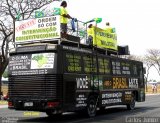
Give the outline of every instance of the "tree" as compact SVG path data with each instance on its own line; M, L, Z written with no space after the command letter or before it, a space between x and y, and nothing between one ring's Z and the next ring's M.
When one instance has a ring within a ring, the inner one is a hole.
M8 69L6 69L3 74L2 76L5 78L8 78Z
M6 68L8 64L8 57L9 49L11 45L14 46L14 39L15 21L18 20L22 20L30 18L34 16L34 12L39 9L51 3L56 0L1 0L0 3L0 16L1 14L0 21L0 44L1 48L0 61L0 93L1 91L1 81L2 75Z
M149 71L152 66L154 66L154 65L153 61L148 58L148 55L145 55L143 59L143 63L145 64L146 70L145 79L146 85L145 83L146 87L146 92L148 92L148 88L147 84L149 75Z
M150 59L150 63L151 61L153 65L157 71L160 76L160 50L156 49L150 49L146 51L148 52L147 53L146 57L149 61Z

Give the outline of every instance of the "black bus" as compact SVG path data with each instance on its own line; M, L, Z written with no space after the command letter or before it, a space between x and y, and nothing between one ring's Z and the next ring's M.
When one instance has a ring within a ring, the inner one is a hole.
M32 45L18 47L10 52L9 65L9 99L8 106L10 109L23 110L37 111L46 112L50 116L62 114L63 112L74 111L85 111L88 116L92 117L96 115L97 109L104 110L106 106L121 105L126 105L127 109L133 110L135 106L135 102L141 102L145 101L144 79L143 66L142 62L120 58L116 56L107 55L99 52L95 49L89 47L85 47L79 46L80 47L58 44L38 44L31 46Z

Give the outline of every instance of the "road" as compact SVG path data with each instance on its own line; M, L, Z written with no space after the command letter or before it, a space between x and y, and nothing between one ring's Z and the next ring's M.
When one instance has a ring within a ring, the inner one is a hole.
M151 96L146 96L146 102L136 103L136 107L135 110L129 111L127 110L125 106L119 106L111 107L106 109L106 112L102 113L98 113L96 117L92 118L87 118L78 114L72 113L67 113L63 114L60 118L48 118L46 114L44 113L38 113L31 116L32 115L28 113L23 111L18 111L10 110L6 108L1 108L0 111L0 116L2 119L4 123L5 123L5 120L10 120L16 122L18 119L18 122L23 123L52 123L50 122L57 123L148 123L146 122L152 123L150 122L156 123L160 123L160 95L149 95Z

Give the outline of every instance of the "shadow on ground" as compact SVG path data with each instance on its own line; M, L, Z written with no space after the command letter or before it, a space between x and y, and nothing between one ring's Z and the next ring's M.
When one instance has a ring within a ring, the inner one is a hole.
M20 119L18 122L23 123L52 123L50 122L57 123L88 123L92 123L90 122L98 123L102 123L107 121L107 123L110 121L113 123L112 121L117 120L117 119L122 121L118 121L118 123L124 122L125 118L125 116L130 116L134 115L138 113L144 113L148 111L154 110L156 108L160 108L158 107L143 107L135 108L135 110L129 111L126 108L122 107L111 107L113 108L109 108L102 112L98 111L97 114L97 116L93 118L88 118L85 116L81 114L75 113L71 113L63 114L63 115L59 117L55 117L49 118L51 117L47 117L25 118L25 117Z

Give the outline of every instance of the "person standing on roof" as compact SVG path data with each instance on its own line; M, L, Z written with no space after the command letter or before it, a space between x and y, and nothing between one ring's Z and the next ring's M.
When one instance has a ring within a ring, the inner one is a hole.
M105 30L109 33L116 33L116 32L115 28L113 28L111 27L109 22L106 23L106 28L103 30Z
M93 44L93 36L94 32L93 25L91 23L88 27L87 32L88 38L86 44L91 45Z
M105 29L108 33L112 33L112 28L110 27L110 23L108 21L106 24L106 29Z
M67 2L66 1L62 1L60 11L60 16L61 30L61 37L67 39L67 27L68 19L72 19L72 18L68 13L66 9L67 5Z

